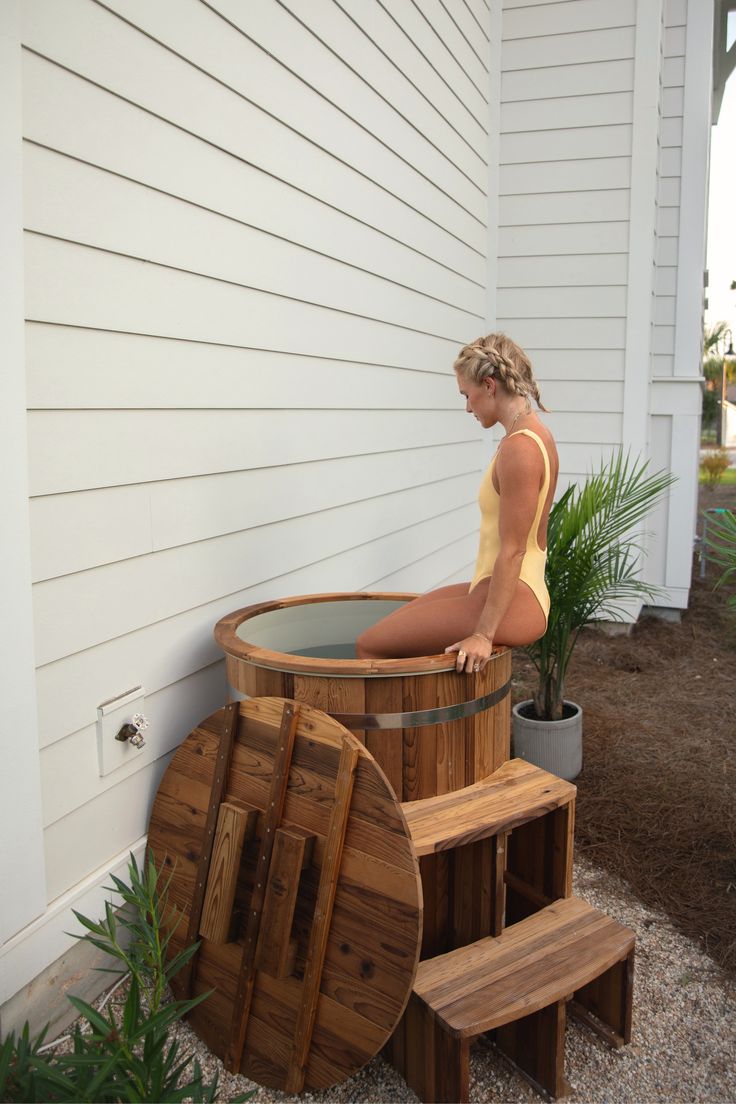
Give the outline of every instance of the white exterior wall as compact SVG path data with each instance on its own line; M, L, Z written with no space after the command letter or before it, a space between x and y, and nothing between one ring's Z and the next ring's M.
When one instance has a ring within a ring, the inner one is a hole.
M648 570L676 606L686 604L697 477L699 343L712 0L493 0L327 0L210 0L32 0L5 0L2 10L5 175L0 230L9 247L0 317L10 354L4 409L9 476L3 487L4 520L13 522L6 587L13 637L3 672L12 693L14 723L0 733L10 792L2 807L4 839L24 839L2 872L19 905L3 915L0 1004L69 948L72 909L99 910L110 868L123 873L129 848L141 852L152 796L172 750L200 718L223 703L227 688L211 628L224 613L266 597L319 590L426 588L467 577L476 551L478 473L485 449L458 401L450 366L458 346L496 324L531 352L561 451L563 486L620 443L679 473L680 481L656 519ZM99 777L95 725L97 704L141 683L146 690L147 747L119 771Z
M498 327L507 331L529 351L560 452L561 484L583 476L591 463L622 440L625 358L636 19L636 0L612 4L595 0L533 4L505 0L503 7Z
M670 469L679 477L666 503L649 518L647 579L665 588L660 602L682 608L687 605L694 535L700 405L699 372L707 165L711 8L686 0L586 0L531 3L527 0L503 0L498 324L530 351L560 447L561 486L583 476L617 445L651 459L651 470Z
M34 874L47 908L29 929L15 923L3 951L3 1001L69 947L70 905L94 912L110 867L142 844L153 795L171 751L195 724L226 700L225 672L211 630L222 614L265 597L324 590L423 589L466 575L475 550L478 430L461 408L450 366L456 349L487 327L488 11L478 0L413 5L314 0L307 25L299 3L174 0L38 1L19 5L22 102L27 419L29 504L39 733L29 715L24 734L39 762L43 835L37 827ZM150 724L145 749L112 775L98 776L96 705L140 683Z

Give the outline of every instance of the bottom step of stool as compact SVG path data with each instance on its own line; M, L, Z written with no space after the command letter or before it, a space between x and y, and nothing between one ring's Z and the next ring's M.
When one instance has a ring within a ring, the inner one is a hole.
M402 1024L404 1034L394 1051L406 1080L424 1101L468 1101L469 1042L492 1030L496 1046L540 1092L551 1097L564 1096L568 1088L564 1076L564 1037L567 1002L573 997L572 1011L580 1010L581 1017L608 1042L618 1046L630 1040L633 975L634 933L575 897L559 900L504 931L500 936L488 938L420 963L409 1005Z

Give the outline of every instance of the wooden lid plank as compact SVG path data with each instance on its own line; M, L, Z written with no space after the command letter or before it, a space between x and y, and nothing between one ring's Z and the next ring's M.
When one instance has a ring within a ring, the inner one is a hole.
M262 911L266 895L268 874L275 840L275 834L282 817L299 714L298 703L284 702L276 744L273 769L265 813L265 822L256 872L256 882L251 899L243 951L243 959L238 982L231 1035L225 1063L228 1069L234 1072L239 1068L246 1034L255 973L255 961Z
M306 1063L314 1030L317 1004L342 854L359 751L354 739L350 737L345 739L342 747L324 859L322 866L304 979L301 1005L295 1029L294 1044L286 1084L287 1091L300 1093L304 1084Z

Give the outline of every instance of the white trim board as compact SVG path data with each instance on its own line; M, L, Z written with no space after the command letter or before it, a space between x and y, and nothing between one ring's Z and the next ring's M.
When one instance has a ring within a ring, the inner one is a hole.
M0 575L0 617L3 627L3 646L0 667L0 699L3 705L0 732L0 835L4 842L0 854L0 944L43 912L46 902L42 828L30 565L24 329L24 274L23 255L20 0L5 0L0 6L0 165L0 254L4 259L0 272L0 339L4 353L0 384L0 517L2 524L3 571ZM0 988L5 984L0 968Z
M710 150L711 78L713 40L713 0L691 0L688 5L683 118L681 188L677 269L676 340L673 372L677 376L700 376L701 366L704 279Z
M495 141L500 148L501 120L502 18L502 4L493 4L489 13L488 78L488 147L487 208L488 213L486 243L487 257L486 318L486 332L495 330L497 310L498 278L498 262L500 231L500 171L498 149L491 151L490 146Z
M652 334L656 215L658 137L660 81L659 64L653 64L654 59L659 60L662 30L662 1L639 3L637 13L631 170L629 279L627 291L624 398L623 407L623 446L635 455L645 455L647 447L647 420Z

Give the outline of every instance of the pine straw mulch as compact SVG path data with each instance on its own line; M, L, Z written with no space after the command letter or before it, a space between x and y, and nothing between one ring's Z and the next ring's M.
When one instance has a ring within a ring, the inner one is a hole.
M679 624L648 617L640 620L629 635L608 635L599 629L585 629L577 644L567 681L567 697L583 706L584 767L577 781L576 852L624 878L641 901L667 913L677 928L700 943L720 966L736 975L736 614L728 609L725 598L735 588L712 590L721 571L710 563L702 583L696 559L689 607ZM514 700L529 697L535 671L520 651L514 658ZM720 487L700 494L699 512L712 505L736 509L736 487Z

